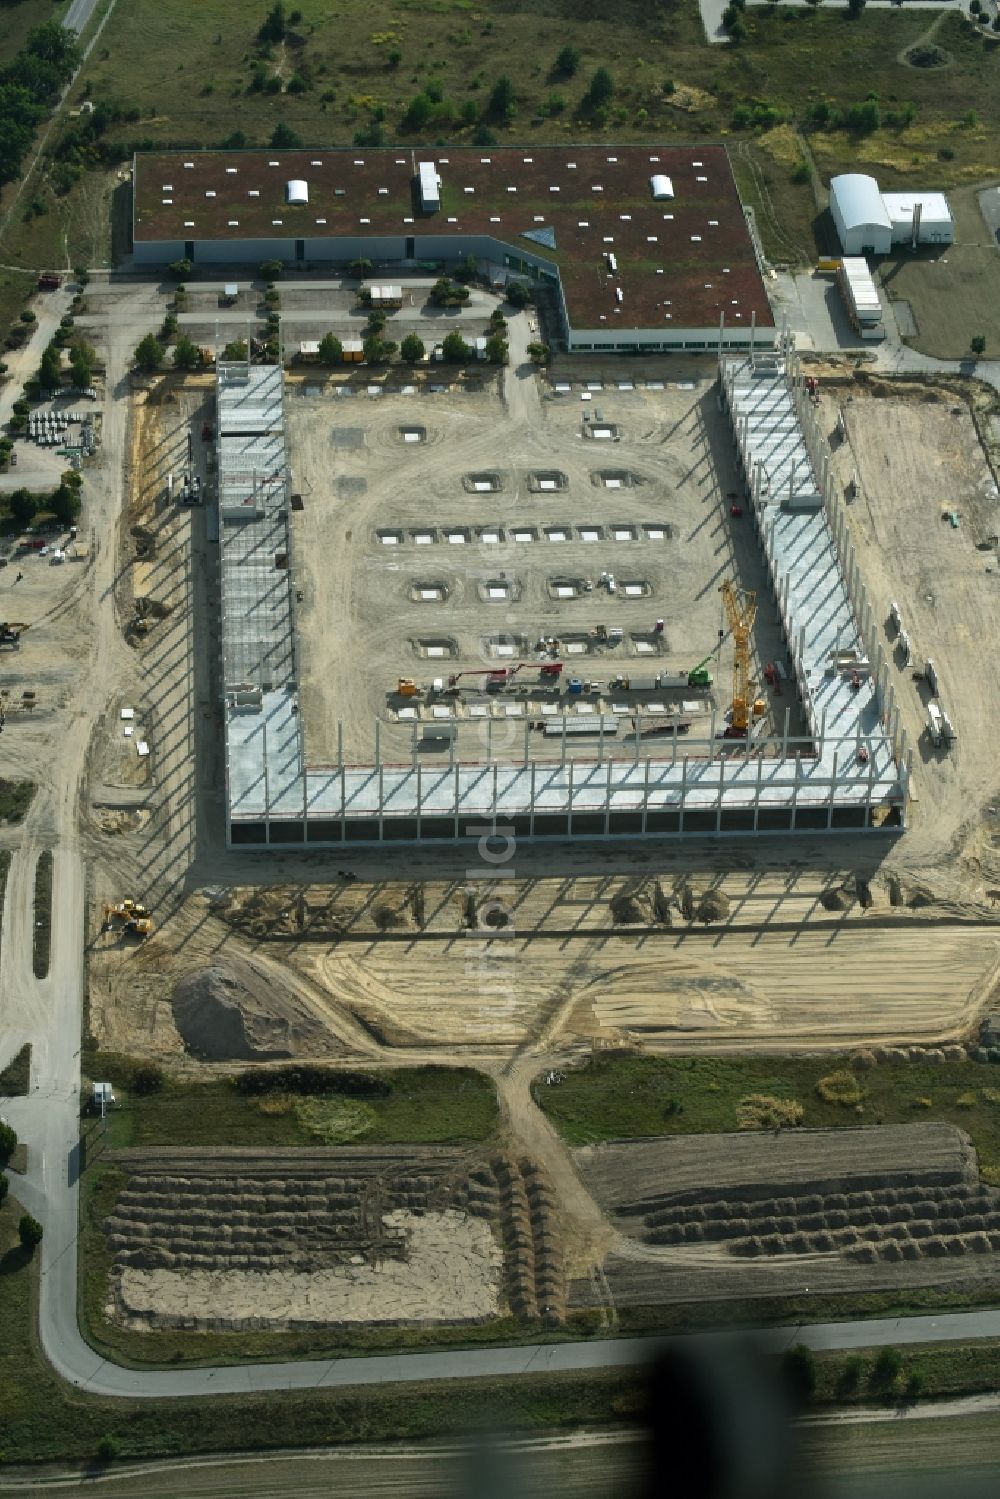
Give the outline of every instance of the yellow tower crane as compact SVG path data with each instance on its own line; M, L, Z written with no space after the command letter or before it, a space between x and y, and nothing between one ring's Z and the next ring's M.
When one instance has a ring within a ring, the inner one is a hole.
M725 580L720 587L734 644L733 688L730 724L727 733L734 737L746 735L750 716L759 717L767 710L765 700L757 698L751 701L750 694L751 683L749 675L751 648L751 635L757 612L756 594L752 591L740 593L731 581Z

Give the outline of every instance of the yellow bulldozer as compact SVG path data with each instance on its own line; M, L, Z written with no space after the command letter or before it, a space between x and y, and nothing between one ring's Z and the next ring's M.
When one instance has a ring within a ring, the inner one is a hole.
M155 927L147 907L129 898L125 898L116 904L105 904L103 908L102 932L112 932L117 922L122 923L122 929L125 934L144 938L149 936Z

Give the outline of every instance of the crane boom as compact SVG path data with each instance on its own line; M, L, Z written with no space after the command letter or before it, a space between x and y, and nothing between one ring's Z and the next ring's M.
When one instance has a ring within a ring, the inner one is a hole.
M749 671L751 644L751 635L757 612L756 594L752 591L740 594L731 581L725 580L720 587L734 644L733 688L731 716L731 727L734 733L746 733L751 710L749 698Z

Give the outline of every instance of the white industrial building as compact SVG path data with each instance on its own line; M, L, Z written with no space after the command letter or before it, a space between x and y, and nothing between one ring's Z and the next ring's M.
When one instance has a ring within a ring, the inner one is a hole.
M953 242L955 235L954 220L946 196L939 192L919 192L883 193L874 178L865 174L851 173L831 178L829 205L843 253L848 256L889 254L895 245L946 245Z

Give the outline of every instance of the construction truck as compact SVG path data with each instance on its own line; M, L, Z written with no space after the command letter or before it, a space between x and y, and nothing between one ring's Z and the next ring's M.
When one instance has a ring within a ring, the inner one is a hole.
M29 627L28 623L13 621L0 622L0 645L18 646L22 634L27 631Z
M746 737L751 717L761 717L766 711L766 702L761 698L750 699L750 688L754 686L749 677L751 646L751 635L757 612L756 594L750 590L741 596L731 581L725 580L720 587L734 643L732 702L729 723L725 731L726 737Z

